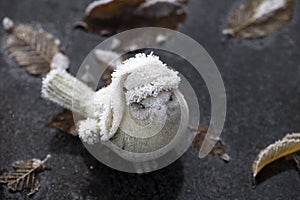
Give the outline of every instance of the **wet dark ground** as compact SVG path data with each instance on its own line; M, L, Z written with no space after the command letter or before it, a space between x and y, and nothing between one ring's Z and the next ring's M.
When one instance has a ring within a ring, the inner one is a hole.
M0 173L11 170L10 164L19 159L42 158L50 153L52 157L47 164L50 169L41 174L41 188L31 199L197 199L300 199L300 179L293 163L281 160L263 170L259 178L259 183L254 190L251 184L251 165L260 149L282 137L287 133L300 131L300 33L300 20L299 5L297 5L293 21L282 30L264 39L248 41L231 40L225 41L220 31L225 27L227 14L237 5L238 0L215 1L205 0L191 0L188 6L188 18L185 24L180 30L198 41L210 54L218 66L224 80L227 93L228 107L226 122L222 135L232 159L228 165L216 157L210 156L199 160L192 148L173 164L161 170L143 175L122 173L109 168L100 163L89 154L78 139L55 130L44 128L44 124L62 109L40 98L41 79L30 76L9 59L1 49L0 67ZM0 0L0 18L8 16L20 23L40 24L46 30L60 38L71 61L71 73L75 73L88 52L105 38L73 29L73 23L81 18L88 3L78 0L61 1L42 0L38 1L30 0ZM0 199L24 199L27 193L10 193L4 184L0 189ZM202 98L201 106L207 114L210 104ZM5 35L2 29L0 35L2 43ZM210 118L204 115L203 122Z

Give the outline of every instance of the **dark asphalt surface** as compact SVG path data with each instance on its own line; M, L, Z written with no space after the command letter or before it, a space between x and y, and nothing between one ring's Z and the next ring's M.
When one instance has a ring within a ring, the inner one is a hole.
M227 93L228 107L226 122L222 135L232 160L227 164L216 157L210 156L199 160L192 148L178 160L162 170L142 175L122 173L109 168L100 163L89 154L78 139L55 130L44 128L44 124L63 109L40 98L41 79L30 76L9 59L1 46L0 59L0 173L11 170L11 163L19 159L42 158L50 153L52 157L47 164L50 169L40 174L41 178L41 187L32 199L199 199L300 199L300 179L293 163L281 160L266 168L259 177L259 183L254 190L251 184L251 165L260 149L282 137L287 133L300 131L300 33L300 5L298 4L292 22L280 31L264 39L247 41L242 41L234 39L225 41L221 33L226 24L226 15L241 1L235 0L218 1L202 0L191 0L188 6L188 19L180 30L196 40L207 50L217 64L224 80ZM38 24L61 40L71 61L71 73L75 73L86 55L105 38L78 30L73 30L73 23L81 18L89 1L72 0L37 0L0 0L0 17L9 16L18 23ZM27 193L10 193L4 184L0 189L0 199L24 199ZM204 114L202 120L205 124L209 118L205 113L209 113L209 103L204 96L201 105ZM2 47L5 34L1 28L0 35Z

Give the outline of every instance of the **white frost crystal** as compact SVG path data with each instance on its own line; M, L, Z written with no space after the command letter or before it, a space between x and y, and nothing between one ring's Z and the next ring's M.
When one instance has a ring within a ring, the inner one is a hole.
M116 70L112 75L112 84L95 92L83 83L70 75L64 70L52 70L43 81L42 92L42 96L66 108L79 113L88 119L79 123L79 136L88 143L92 144L97 142L100 137L102 141L106 141L112 138L118 130L123 118L126 106L132 103L138 103L149 97L155 97L161 92L177 89L180 81L178 73L170 69L163 63L159 59L159 57L152 55L138 54L134 57L129 59L118 65Z
M97 120L88 118L88 119L79 122L79 126L78 133L80 138L85 142L89 144L93 144L99 142L100 136L99 131L100 133L100 128L99 128Z

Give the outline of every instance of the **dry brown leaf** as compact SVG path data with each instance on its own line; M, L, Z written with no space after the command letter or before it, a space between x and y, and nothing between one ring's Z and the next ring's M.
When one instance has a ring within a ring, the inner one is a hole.
M75 24L76 27L82 28L90 32L102 35L111 35L115 33L120 32L118 30L123 22L123 21L127 21L129 17L130 18L132 11L147 0L129 0L125 1L121 0L108 0L106 1L100 0L90 3L86 9L85 13L85 17L80 21Z
M70 110L64 109L62 113L60 113L53 117L52 121L49 123L45 125L45 126L49 128L53 128L57 129L66 133L68 133L74 136L75 136L79 135L74 122L73 114Z
M228 23L228 28L222 31L223 33L241 38L253 38L262 37L279 30L291 20L294 8L294 0L250 0L247 2L242 4L229 16Z
M290 134L286 136L281 140L278 141L273 144L270 145L266 148L260 152L253 163L252 167L253 173L253 177L256 177L257 175L265 166L278 159L284 157L300 150L300 133L296 133L294 134Z
M186 12L183 10L182 5L180 0L177 1L153 0L149 1L141 0L129 0L125 1L121 0L112 0L110 1L96 1L90 4L86 10L86 15L81 21L76 23L76 27L82 28L90 32L102 35L110 35L127 30L135 28L144 27L160 27L172 29L176 30L185 21L186 17ZM165 3L161 2L165 1Z
M40 179L37 173L45 168L45 164L50 157L50 155L46 155L48 156L43 160L36 159L32 159L27 161L19 161L12 164L12 165L15 170L14 172L9 173L5 174L2 176L0 176L0 183L7 184L8 187L13 191L20 191L24 189L30 189L30 191L27 196L29 196L33 195L38 189L40 185Z
M60 46L60 41L50 34L41 29L38 29L30 26L24 25L14 25L14 22L8 18L4 18L3 23L4 28L8 34L6 41L6 47L9 51L9 55L15 59L18 64L31 74L36 75L44 75L48 73L51 68L61 68L65 69L68 68L69 62L68 58L64 55Z
M194 148L199 152L203 142L208 132L210 132L212 137L209 138L212 141L210 142L214 142L215 144L214 148L211 150L210 154L220 156L220 158L227 162L231 159L230 158L226 151L226 147L218 137L213 137L215 134L212 130L208 130L208 127L202 126L201 125L197 127L191 127L191 129L197 131L197 134L194 139L193 144Z

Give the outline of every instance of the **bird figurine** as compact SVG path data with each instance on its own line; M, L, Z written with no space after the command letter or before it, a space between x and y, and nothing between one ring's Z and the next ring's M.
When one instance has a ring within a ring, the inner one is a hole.
M171 69L159 59L159 57L152 54L147 54L140 53L124 61L118 65L112 75L111 83L107 86L96 91L93 90L84 83L62 69L55 69L49 72L47 76L43 79L42 92L42 97L83 116L84 119L77 121L79 136L83 142L89 145L93 145L101 143L106 145L125 159L138 161L154 159L159 157L167 153L186 137L186 130L188 126L189 114L189 110L186 101L178 88L181 80L177 72Z

